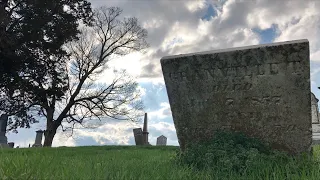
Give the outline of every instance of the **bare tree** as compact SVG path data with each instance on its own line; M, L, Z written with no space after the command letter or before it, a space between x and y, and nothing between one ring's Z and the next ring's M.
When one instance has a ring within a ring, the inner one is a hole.
M110 60L136 51L140 51L148 47L146 41L147 31L139 26L137 18L125 18L119 20L122 10L114 7L110 8L102 7L94 11L94 21L93 26L81 28L82 34L79 40L73 42L65 46L70 55L67 61L68 66L63 69L68 72L68 76L67 80L68 88L64 96L58 99L53 96L49 96L45 97L47 103L42 103L40 112L47 118L47 124L44 145L50 147L58 128L61 126L63 131L74 128L76 124L80 124L88 128L96 127L95 123L85 123L87 122L109 118L120 120L128 120L135 121L142 113L143 108L139 93L137 89L137 83L123 71L114 71L114 76L109 83L96 83L97 78L109 67L107 65ZM62 71L57 62L52 68L58 71ZM50 86L55 87L54 77L51 77L52 81ZM70 126L64 128L65 123Z

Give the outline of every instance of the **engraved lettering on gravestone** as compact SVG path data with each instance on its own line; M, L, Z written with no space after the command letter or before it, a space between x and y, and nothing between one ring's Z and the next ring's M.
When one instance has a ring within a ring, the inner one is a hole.
M234 99L232 98L227 98L226 101L226 103L224 103L228 106L233 106Z
M279 73L279 63L271 63L269 64L270 72L273 76L274 75Z
M197 70L187 70L187 72L182 71L169 73L170 79L173 81L184 81L188 82L189 81L194 82L192 81L215 79L221 77L252 77L254 71L254 75L275 75L279 73L279 69L281 64L286 64L292 72L290 73L295 74L300 74L301 72L301 67L300 62L289 62L287 63L275 63L259 64L252 66L235 67L231 68L230 67L224 68L204 68ZM193 71L193 75L189 77L186 73L189 71Z
M203 68L203 72L206 74L207 78L208 80L210 76L210 80L214 79L215 78L214 69L205 68L204 70Z
M255 66L257 67L257 75L265 75L265 66L263 65L259 65Z
M275 105L279 105L281 102L281 96L268 96L260 97L254 96L252 97L247 97L245 98L248 103L249 104L253 106L262 106Z
M300 75L301 74L303 70L302 69L302 65L301 67L300 61L295 61L291 62L288 62L288 67L291 71L292 74Z

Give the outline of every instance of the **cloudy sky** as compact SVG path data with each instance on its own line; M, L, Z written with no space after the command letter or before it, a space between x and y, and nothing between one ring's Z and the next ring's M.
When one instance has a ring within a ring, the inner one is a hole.
M144 54L134 53L113 61L111 65L117 68L125 68L132 75L138 78L140 89L143 93L143 99L149 119L149 141L152 145L156 145L156 138L161 135L168 137L168 145L178 145L178 143L169 105L160 65L160 60L163 56L227 48L301 39L308 39L310 44L311 74L311 87L314 94L320 98L320 92L317 88L320 84L320 1L311 0L238 0L114 0L91 0L93 7L108 6L115 6L123 9L123 16L137 17L142 25L148 32L148 42L150 46ZM138 127L142 127L142 122L137 124L126 122L108 121L110 122L94 130L76 129L72 138L58 131L52 146L114 145L134 145L132 129ZM18 135L10 132L7 135L9 142L14 142L22 148L34 143L35 131L39 129L44 129L45 125L43 122L35 125L30 129L19 129Z

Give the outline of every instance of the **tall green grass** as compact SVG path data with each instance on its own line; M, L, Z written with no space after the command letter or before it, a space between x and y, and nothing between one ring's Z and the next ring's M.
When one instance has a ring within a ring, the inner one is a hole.
M172 161L179 165L188 165L189 167L193 167L200 171L210 172L211 177L226 179L296 179L320 179L319 164L319 146L315 147L315 151L314 155L304 154L297 156L291 156L285 153L273 150L268 146L257 139L246 137L244 133L225 132L219 131L215 133L215 138L211 140L189 145L184 153L177 152L177 157Z
M262 179L286 179L290 180L299 179L317 180L320 179L320 168L319 164L292 158L286 159L281 156L274 156L270 158L262 156L258 158L241 174L231 169L220 169L219 167L200 169L192 165L176 163L178 158L177 153L178 147L171 146L163 147L110 146L91 146L89 147L74 147L52 148L38 148L0 149L0 179L21 179L25 180L32 179L108 179L123 179L156 180L175 179L179 180L198 179L204 180L208 179L255 179L253 180ZM320 147L316 146L314 150L313 160L319 160L320 151Z

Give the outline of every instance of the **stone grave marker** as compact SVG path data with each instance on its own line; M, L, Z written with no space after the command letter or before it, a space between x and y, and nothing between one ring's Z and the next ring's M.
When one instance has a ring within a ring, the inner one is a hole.
M318 124L320 123L319 120L319 116L318 101L319 101L313 93L311 93L311 105L312 119L312 123L314 124Z
M251 137L255 137L269 144L273 148L293 154L298 154L304 152L311 153L312 135L310 77L310 63L309 44L308 40L291 41L236 48L227 49L164 57L161 60L161 65L173 118L181 150L184 151L187 144L209 139L213 137L215 130L240 131Z
M14 142L8 142L8 146L11 148L14 148Z
M133 130L134 136L136 145L144 145L143 141L143 137L142 130L141 128L136 128L134 129Z
M162 146L160 145L165 146L166 146L167 142L167 137L166 137L162 135L158 137L157 140L157 141L156 145L158 146Z
M6 130L8 118L8 115L4 114L3 113L0 117L0 147L9 147L7 143L7 138L5 134L6 134Z
M38 130L37 132L36 130L36 134L35 143L31 146L34 147L42 147L42 139L44 131L40 130Z

